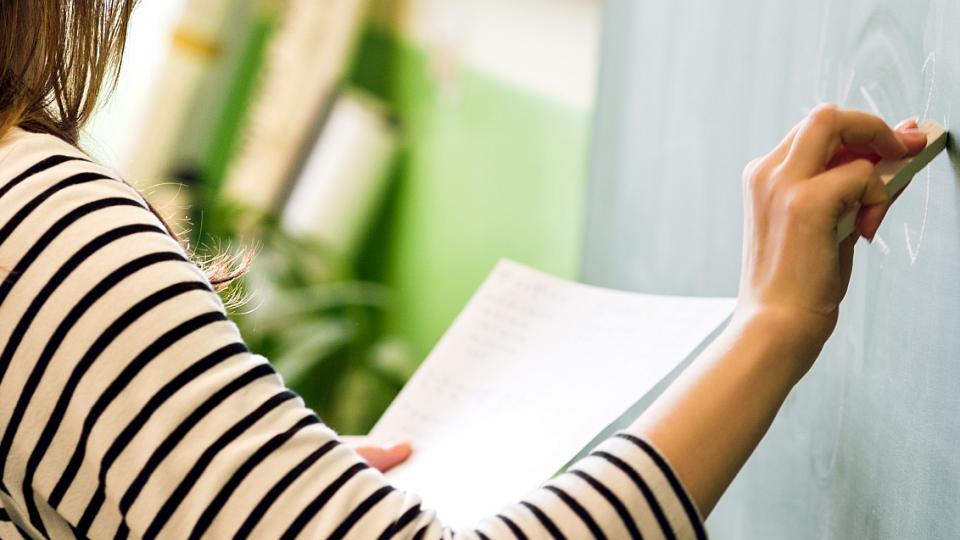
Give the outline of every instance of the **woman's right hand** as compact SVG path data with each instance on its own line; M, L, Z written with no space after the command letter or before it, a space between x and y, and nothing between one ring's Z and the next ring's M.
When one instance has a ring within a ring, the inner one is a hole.
M673 466L704 517L708 515L768 429L787 395L811 365L836 324L838 311L850 277L854 245L860 235L872 239L891 201L873 166L880 157L899 158L922 150L927 141L914 122L906 122L894 130L874 115L827 105L815 108L771 153L750 163L744 173L744 243L739 302L732 322L628 430L655 446ZM851 208L858 211L857 234L838 245L835 229L842 215Z
M845 294L851 273L854 246L859 236L873 238L891 202L873 164L881 158L897 159L920 152L926 144L926 137L911 119L892 130L877 115L821 104L800 122L772 152L751 162L744 171L744 229L742 269L737 317L741 320L764 319L763 327L784 337L798 354L791 355L801 360L800 374L806 371L835 327L840 303ZM836 239L836 227L842 215L851 210L858 211L856 233L839 245Z

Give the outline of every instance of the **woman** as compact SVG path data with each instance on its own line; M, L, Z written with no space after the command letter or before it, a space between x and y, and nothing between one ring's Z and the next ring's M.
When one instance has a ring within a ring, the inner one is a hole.
M277 537L432 538L453 536L414 495L395 490L353 448L340 442L280 381L266 361L248 352L213 288L232 276L203 275L138 193L76 149L79 130L93 109L102 83L115 74L133 1L116 0L0 2L0 266L6 276L0 287L0 535L4 538L122 538ZM893 131L875 116L824 105L809 115L768 155L751 163L743 174L746 215L740 300L731 326L635 425L600 445L593 454L527 497L457 535L466 538L704 538L702 522L768 427L787 393L809 368L832 331L848 281L856 236L837 246L833 233L842 212L858 207L857 233L872 239L890 202L869 160L918 152L926 142L912 121ZM403 458L401 448L365 450L382 469Z

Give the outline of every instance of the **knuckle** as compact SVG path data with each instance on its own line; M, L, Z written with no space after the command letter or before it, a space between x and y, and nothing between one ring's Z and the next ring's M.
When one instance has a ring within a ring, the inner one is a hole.
M753 185L757 183L758 176L760 175L761 171L762 158L755 158L746 164L742 172L741 178L745 186L746 185Z
M875 173L875 166L870 160L864 159L857 159L850 163L851 172L858 177L872 177Z
M832 103L824 103L819 105L818 105L810 112L809 117L810 121L814 124L828 126L833 124L840 110L836 104Z
M754 191L761 190L777 184L781 175L780 165L772 162L769 156L757 158L749 162L744 169L742 177L743 185L747 188Z
M811 192L805 189L795 188L787 191L783 197L783 204L786 215L791 218L799 218L807 215L810 211L812 206L815 202Z
M775 179L777 183L786 183L790 181L789 179L791 175L787 171L785 163L780 163L775 165L770 168L768 173L771 178Z

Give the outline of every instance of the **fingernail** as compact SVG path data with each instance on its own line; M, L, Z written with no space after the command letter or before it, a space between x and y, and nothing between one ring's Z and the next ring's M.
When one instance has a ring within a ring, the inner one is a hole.
M901 135L913 139L917 139L926 138L926 134L918 128L909 128L901 131Z
M918 117L912 117L904 120L896 126L897 129L904 130L917 127L918 123Z

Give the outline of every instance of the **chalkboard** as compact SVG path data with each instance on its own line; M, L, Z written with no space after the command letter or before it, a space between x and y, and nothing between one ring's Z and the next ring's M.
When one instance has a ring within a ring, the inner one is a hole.
M816 103L829 101L876 112L892 123L913 115L937 120L950 129L955 104L960 117L960 2L887 0L677 0L670 2L605 1L603 59L586 222L582 276L590 283L652 293L707 295L736 295L740 256L741 221L740 174L747 160L767 152ZM769 433L707 523L715 539L960 538L960 161L951 143L949 151L916 177L888 216L874 244L861 243L839 326L815 367L789 397Z

